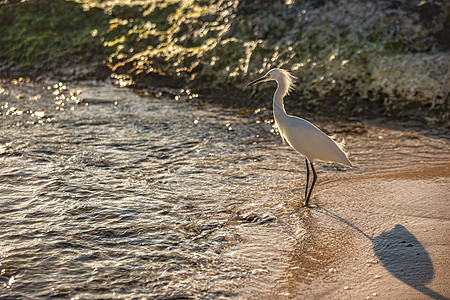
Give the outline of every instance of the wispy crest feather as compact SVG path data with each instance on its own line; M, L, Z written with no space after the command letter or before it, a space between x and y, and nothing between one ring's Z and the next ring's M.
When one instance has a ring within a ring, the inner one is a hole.
M284 81L286 89L285 90L283 94L283 96L285 96L289 94L290 92L294 90L294 83L297 78L287 71L283 69L279 69L279 70L283 76L282 80Z

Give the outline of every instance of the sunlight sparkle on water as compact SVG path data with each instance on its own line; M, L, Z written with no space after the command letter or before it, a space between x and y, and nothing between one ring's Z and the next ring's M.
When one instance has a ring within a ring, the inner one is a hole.
M11 288L14 283L16 282L14 276L11 276L7 283L4 284L4 285L7 289Z
M57 298L96 298L103 288L110 290L105 297L112 297L115 290L120 298L187 298L193 294L205 299L228 298L264 298L289 292L290 298L313 298L323 292L342 297L343 293L364 299L376 291L356 282L352 278L365 278L368 284L381 284L390 278L383 260L372 253L357 251L359 233L345 223L327 214L328 211L352 222L369 233L388 229L400 219L408 220L408 213L401 210L398 184L389 192L394 180L371 179L374 175L410 168L417 177L416 165L435 164L448 159L448 141L435 136L381 128L360 123L343 125L329 121L321 121L320 126L347 139L349 151L358 163L354 170L343 171L317 163L321 173L320 190L314 201L326 208L315 206L310 209L298 206L302 196L304 160L278 138L270 107L251 110L226 109L197 103L195 91L178 88L162 94L139 94L107 84L89 83L74 86L56 83L42 85L8 83L0 103L0 124L3 134L0 141L0 161L2 172L0 217L0 288L17 298L26 293L31 299L46 295ZM420 204L439 182L427 181L415 190L416 184L407 185L407 203ZM420 212L435 221L420 234L442 233L438 222L444 218L445 210L422 212L430 208L424 203ZM396 198L384 209L371 197L381 190ZM80 99L81 92L86 101L78 105L75 97ZM370 175L367 185L360 180ZM40 99L30 99L39 93ZM23 115L11 115L20 110ZM439 264L435 276L439 279ZM325 286L324 280L334 283ZM343 205L347 199L354 202Z

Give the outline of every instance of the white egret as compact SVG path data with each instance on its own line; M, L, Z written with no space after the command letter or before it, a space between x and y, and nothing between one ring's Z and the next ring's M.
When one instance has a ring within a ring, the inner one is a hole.
M307 175L305 191L305 205L308 205L314 185L317 179L317 175L313 163L316 161L333 162L352 167L352 165L343 149L343 145L338 143L311 123L301 118L294 116L288 115L285 110L283 102L283 97L287 95L293 88L294 77L288 71L281 69L272 69L262 77L251 82L246 86L250 86L259 83L273 80L276 81L278 86L273 98L273 111L275 122L282 138L287 141L292 148L305 157L307 171ZM308 187L310 174L308 161L313 171L313 178L311 186L308 192Z

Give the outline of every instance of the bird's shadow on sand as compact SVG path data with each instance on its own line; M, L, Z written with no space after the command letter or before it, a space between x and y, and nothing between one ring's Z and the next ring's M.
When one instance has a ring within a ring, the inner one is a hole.
M394 276L406 284L426 295L435 299L449 299L444 296L430 289L426 285L430 283L434 277L434 268L432 262L428 253L422 244L418 241L414 235L410 232L401 224L397 224L392 230L384 232L378 236L374 237L369 236L356 226L345 219L330 211L319 207L311 207L316 211L348 225L362 234L372 242L374 251L379 260L386 269Z

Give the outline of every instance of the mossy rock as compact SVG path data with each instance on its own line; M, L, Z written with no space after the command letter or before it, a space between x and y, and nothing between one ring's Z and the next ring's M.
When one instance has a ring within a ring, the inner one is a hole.
M34 63L44 60L57 60L74 55L81 57L104 56L105 51L101 41L96 37L108 28L108 17L99 9L94 8L85 12L81 4L59 0L37 0L20 3L12 2L0 5L0 28L2 32L0 36L0 51L3 60L13 61L25 67L31 67Z
M342 0L332 1L293 1L289 3L282 1L243 0L223 1L150 0L134 1L122 0L112 1L90 0L65 1L61 0L35 0L26 2L12 1L0 4L0 63L8 67L12 61L27 67L39 63L63 61L77 65L80 61L89 62L94 56L98 61L105 61L112 72L146 82L145 74L154 81L158 78L166 84L171 80L177 84L199 87L217 88L227 91L243 90L245 83L274 67L283 67L299 78L294 96L299 98L299 107L318 111L326 107L335 107L340 113L354 115L374 112L399 116L415 117L419 114L428 119L448 117L449 79L447 74L450 64L443 34L449 32L450 6L444 1L425 2L420 1L378 1L374 2ZM266 104L269 92L274 87L260 86L240 98L254 98L246 102Z

